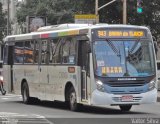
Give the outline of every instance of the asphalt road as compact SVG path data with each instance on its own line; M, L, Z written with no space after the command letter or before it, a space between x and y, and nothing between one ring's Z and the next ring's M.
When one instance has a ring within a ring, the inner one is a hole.
M91 124L112 124L116 123L121 124L130 124L134 123L139 124L159 124L160 122L160 102L158 102L154 104L134 106L133 107L130 112L121 112L119 108L120 107L112 106L108 106L105 108L101 108L84 106L82 110L79 112L73 112L69 110L67 106L63 103L62 102L58 102L42 101L42 102L30 105L26 105L22 103L22 97L18 95L8 94L4 96L0 95L0 124L31 124L29 123L36 124L86 124L84 123Z

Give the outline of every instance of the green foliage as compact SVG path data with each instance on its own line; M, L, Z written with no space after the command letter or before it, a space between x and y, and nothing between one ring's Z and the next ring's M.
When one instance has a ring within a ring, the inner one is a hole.
M4 37L4 36L6 33L6 22L5 15L2 10L2 5L0 1L0 43L2 43L2 41Z
M46 16L48 20L48 23L52 24L56 24L63 23L72 22L74 21L73 17L73 13L72 8L71 9L72 3L68 0L53 0L55 1L47 0L31 0L27 0L27 4L25 5L22 4L20 9L17 12L18 23L22 23L26 21L26 17L29 16Z
M158 39L158 35L160 35L160 1L158 0L153 0L149 4L147 0L143 0L143 12L140 14L138 14L136 10L137 9L136 7L136 3L137 5L136 1L130 2L128 4L128 22L129 24L138 25L144 25L149 27L152 33L156 39Z
M21 7L17 12L18 23L24 23L26 20L26 16L46 16L48 20L48 23L53 25L56 24L66 23L70 23L74 22L74 15L77 14L94 14L95 12L95 0L27 0L27 4L25 5L21 5ZM143 0L143 12L140 14L137 13L137 0L127 0L127 16L128 24L137 25L144 25L150 27L152 34L157 38L160 33L160 26L158 27L160 20L160 0L152 0L152 2L148 3L148 0ZM100 22L102 23L117 24L121 24L123 23L122 18L122 11L123 5L121 0L119 0L105 7L99 11L100 18ZM111 1L112 0L99 0L99 7Z

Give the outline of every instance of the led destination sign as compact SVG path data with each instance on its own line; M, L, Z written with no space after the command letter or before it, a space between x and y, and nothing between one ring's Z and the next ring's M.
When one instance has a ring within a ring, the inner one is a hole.
M128 38L139 37L143 38L147 36L146 35L144 31L142 30L121 30L123 31L119 30L97 30L97 33L96 31L98 38L107 38L105 37L114 38Z

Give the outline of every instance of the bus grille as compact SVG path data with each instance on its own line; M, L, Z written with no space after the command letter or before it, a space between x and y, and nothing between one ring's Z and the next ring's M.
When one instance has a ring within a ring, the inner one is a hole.
M129 87L142 86L146 83L145 82L144 80L136 80L134 81L109 81L107 84L112 87Z
M139 90L141 91L127 91L129 92L123 91L111 91L112 94L139 94L143 92L143 90Z

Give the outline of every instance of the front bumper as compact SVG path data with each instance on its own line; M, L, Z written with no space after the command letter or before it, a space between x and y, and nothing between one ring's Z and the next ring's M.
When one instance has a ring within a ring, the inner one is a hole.
M155 103L157 100L157 90L156 88L152 90L144 93L138 94L117 94L119 95L115 94L117 95L113 94L109 94L105 92L101 92L96 89L92 94L91 100L91 104L94 105L114 105L129 104L146 104ZM133 96L133 100L131 101L122 101L122 96L128 96L126 95Z

